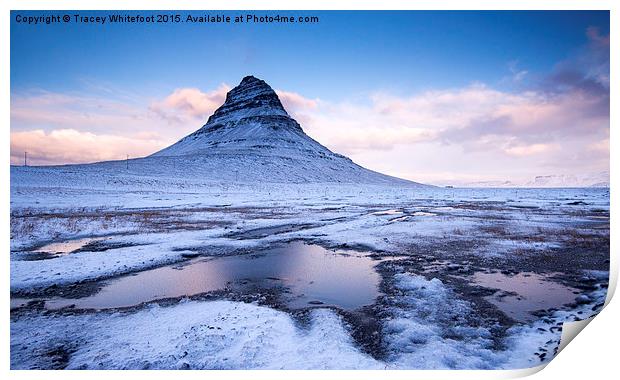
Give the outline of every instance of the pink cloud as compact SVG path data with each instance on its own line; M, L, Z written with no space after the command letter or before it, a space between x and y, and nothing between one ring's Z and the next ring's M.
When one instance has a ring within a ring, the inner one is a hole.
M28 152L29 163L35 165L41 165L65 163L79 163L99 161L124 159L128 153L132 157L144 156L164 147L160 140L152 139L138 139L116 135L100 135L89 132L84 132L72 129L60 129L47 132L40 130L35 130L11 132L11 164L22 164L24 152Z
M224 103L227 93L230 89L229 85L223 84L216 89L208 92L203 92L196 88L179 88L162 100L151 103L150 109L164 118L178 122L183 120L192 119L205 119Z
M311 99L304 97L298 93L281 90L275 90L278 96L286 110L290 112L294 112L300 110L306 111L316 109L319 103L319 99Z

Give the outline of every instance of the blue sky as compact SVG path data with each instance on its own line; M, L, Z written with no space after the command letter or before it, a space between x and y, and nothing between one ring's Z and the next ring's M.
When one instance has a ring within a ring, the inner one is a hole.
M573 82L551 89L551 84L565 65L587 79L604 77L609 65L609 12L564 11L560 12L492 12L488 11L442 12L274 12L283 15L318 15L320 23L284 25L247 24L85 25L69 24L35 25L18 24L15 15L44 14L35 12L13 12L11 28L11 93L17 107L40 106L41 102L27 102L29 97L51 94L103 102L117 102L150 109L178 89L192 88L208 94L223 84L234 86L248 73L264 79L276 89L300 96L310 101L305 108L292 113L309 122L308 131L314 137L330 137L324 132L329 126L315 124L337 108L349 105L377 109L386 99L403 101L414 113L417 102L433 94L456 95L478 87L497 92L510 101L511 95L528 97L533 90L542 96L554 91L554 102L558 91L585 91ZM12 117L12 131L34 131L72 130L104 134L102 128L61 124L60 120L24 120L17 111ZM344 146L345 151L369 166L405 176L423 174L418 167L401 168L366 162L376 151ZM569 168L555 167L536 170L548 162L526 160L510 163L516 170L505 177L525 177L548 171L570 172ZM171 126L168 119L168 127L162 126L160 143L172 141L200 126L200 122L185 126ZM499 179L499 169L482 169L478 175L472 171L462 178ZM598 119L595 142L603 144L609 125ZM508 149L535 145L532 139L520 141L504 140ZM129 136L132 124L111 129L106 134ZM373 160L390 161L389 151L398 156L398 147L391 146ZM455 150L455 141L441 137L434 141ZM607 169L599 164L580 169L584 174ZM455 126L449 123L427 132L444 135L444 131ZM234 16L240 12L191 12L196 15L222 13ZM473 158L474 150L461 146L461 153ZM416 124L398 126L418 130L428 126ZM58 158L45 160L42 156L41 163L58 163ZM81 104L79 100L68 110L75 111ZM575 138L583 139L583 131L576 131ZM431 143L422 139L411 146ZM335 150L339 145L321 141ZM377 125L394 120L376 120ZM208 116L194 113L197 119ZM602 57L591 58L603 51ZM275 13L253 11L257 14ZM136 132L143 132L137 124Z
M498 84L509 72L509 64L514 61L531 72L548 72L560 60L573 53L588 40L583 30L590 26L598 26L603 34L609 34L609 16L606 12L385 12L276 12L280 14L298 14L319 15L321 23L300 25L133 25L79 25L74 23L42 26L18 25L12 18L11 51L11 81L13 90L36 87L64 90L80 89L81 80L90 78L147 91L166 91L169 87L190 86L212 88L223 82L234 83L248 73L268 79L272 86L302 90L310 97L339 97L354 93L384 88L406 91L428 88L461 86L474 81ZM223 12L234 16L238 12Z

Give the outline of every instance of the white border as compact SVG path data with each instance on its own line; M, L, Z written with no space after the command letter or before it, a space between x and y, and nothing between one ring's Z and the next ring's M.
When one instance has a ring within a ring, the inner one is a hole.
M364 379L388 378L393 379L408 379L419 377L426 379L453 378L474 379L507 378L526 376L539 371L542 367L524 370L502 371L234 371L128 371L124 372L98 371L79 372L71 371L10 371L9 298L10 281L8 260L10 231L9 224L10 101L10 10L35 10L78 9L101 10L115 9L130 10L155 10L164 9L197 10L211 9L222 10L338 10L352 9L367 10L397 10L401 9L438 10L479 10L483 9L504 10L611 10L611 68L618 62L618 27L618 2L598 0L470 0L466 1L452 0L442 1L422 0L406 2L391 0L372 1L356 0L268 0L264 1L232 0L203 1L191 0L126 0L122 2L113 2L102 0L5 0L0 2L2 26L0 36L0 67L2 71L0 101L3 125L3 143L2 156L5 163L0 170L1 193L5 209L0 218L3 231L0 236L4 250L4 265L0 268L4 283L2 297L3 317L0 335L3 342L0 359L1 372L11 377L21 379L59 378L82 379L85 375L94 380L117 376L145 379L164 379L169 377L238 379L252 376L258 380L280 378L314 379L318 376ZM618 332L617 321L620 317L620 306L615 302L610 305L588 326L587 333L583 333L548 365L549 369L538 374L536 378L608 378L610 374L616 372ZM611 300L618 274L618 257L615 236L611 240L611 273L610 290L607 301ZM615 188L617 180L614 170L619 154L612 149L611 162L611 187ZM618 94L618 82L613 71L611 90L612 105ZM611 235L616 231L615 208L612 206ZM611 106L611 126L618 120L618 114ZM610 140L610 146L616 146L616 134L612 129ZM611 192L611 205L616 205L617 197Z

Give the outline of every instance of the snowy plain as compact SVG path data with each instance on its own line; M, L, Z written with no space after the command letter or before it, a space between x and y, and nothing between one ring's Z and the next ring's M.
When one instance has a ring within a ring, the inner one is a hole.
M60 169L11 167L11 295L17 302L11 313L11 368L182 368L395 369L471 369L528 368L552 359L558 345L563 321L587 318L600 310L606 294L609 247L609 189L455 189L377 184L315 183L275 183L191 180L173 174L157 176L155 169L145 176L131 166L122 173L97 166L97 176L85 165ZM345 255L347 250L372 257L381 280L376 303L354 311L320 303L294 310L277 301L278 297L261 288L257 293L221 292L148 302L121 309L83 310L71 308L48 310L44 301L56 297L87 297L111 281L154 268L181 264L194 257L211 258L249 255L296 240ZM519 273L531 273L575 292L575 302L532 312L529 320L512 320L501 305L527 305L518 295L474 283L477 273L486 273L508 282Z

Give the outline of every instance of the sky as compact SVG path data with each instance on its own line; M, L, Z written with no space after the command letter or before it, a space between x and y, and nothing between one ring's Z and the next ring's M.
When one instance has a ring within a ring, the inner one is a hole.
M276 90L288 112L299 122L306 133L334 151L346 155L365 167L401 177L434 184L466 184L489 181L525 182L541 175L588 176L609 176L609 15L608 11L417 11L269 12L251 11L255 15L318 16L317 23L272 24L248 23L83 24L74 22L73 15L98 16L127 12L11 12L11 164L23 164L23 152L27 150L31 166L89 162L145 156L171 144L202 126L210 114L223 103L226 93L248 74L262 78ZM18 22L18 17L71 14L71 21L36 25ZM193 16L225 14L232 17L249 12L198 11ZM148 16L154 12L132 12ZM178 12L183 20L188 12Z

